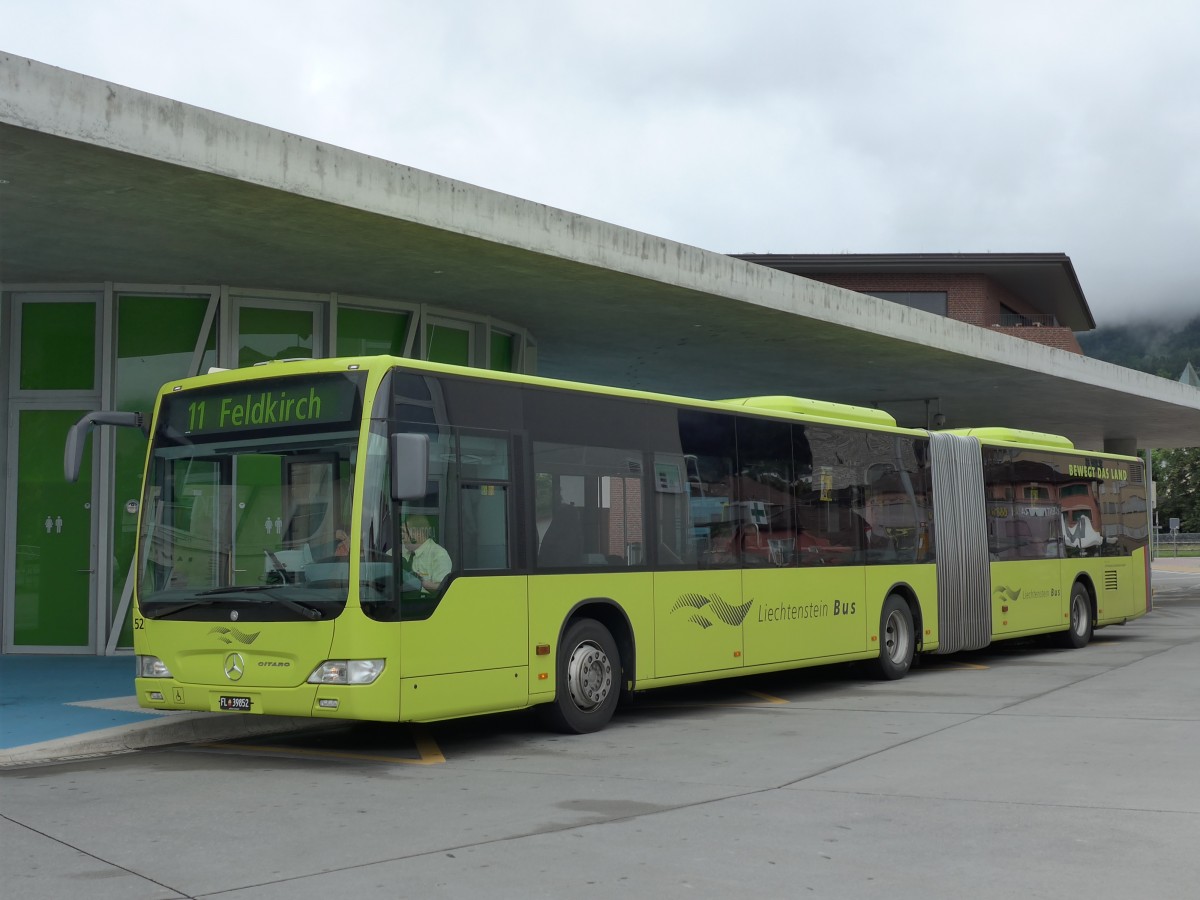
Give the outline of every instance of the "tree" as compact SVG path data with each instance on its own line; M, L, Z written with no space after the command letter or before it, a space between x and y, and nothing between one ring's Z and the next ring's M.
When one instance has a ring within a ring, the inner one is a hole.
M1077 335L1084 352L1088 356L1172 380L1178 380L1186 364L1200 365L1200 317L1191 313L1191 318L1151 317L1149 321L1130 322ZM1181 532L1200 533L1200 448L1154 452L1154 476L1157 483L1158 521L1164 529L1171 517L1179 517Z
M1200 448L1154 451L1154 470L1157 487L1158 521L1165 528L1170 518L1175 517L1180 518L1180 531L1184 533L1200 533Z

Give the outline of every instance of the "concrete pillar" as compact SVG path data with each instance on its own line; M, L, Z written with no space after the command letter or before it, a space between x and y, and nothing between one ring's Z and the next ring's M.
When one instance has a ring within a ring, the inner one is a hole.
M1104 452L1132 456L1136 456L1138 447L1136 438L1105 438L1103 447Z
M1143 451L1143 457L1145 466L1147 530L1149 549L1148 551L1152 559L1157 548L1157 532L1155 527L1156 519L1156 493L1154 471L1152 466L1153 450L1148 448Z

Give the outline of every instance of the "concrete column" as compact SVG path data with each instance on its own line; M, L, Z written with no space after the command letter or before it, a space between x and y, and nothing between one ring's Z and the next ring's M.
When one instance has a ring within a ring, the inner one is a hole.
M1104 452L1132 456L1136 456L1138 447L1136 438L1123 438L1117 439L1105 438L1103 447Z
M1152 465L1153 455L1153 449L1144 449L1143 456L1145 465L1147 529L1149 553L1152 559L1157 548L1157 533L1155 527L1156 516L1155 512L1156 502L1155 477Z

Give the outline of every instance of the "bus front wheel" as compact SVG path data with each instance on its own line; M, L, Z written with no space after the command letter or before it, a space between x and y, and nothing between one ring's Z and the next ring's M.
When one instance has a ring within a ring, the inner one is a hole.
M882 609L879 634L880 650L877 665L879 674L883 679L894 680L904 677L910 669L914 657L916 644L914 623L911 611L903 598L896 594L891 594L887 598Z
M558 732L580 734L598 731L606 726L614 713L619 698L621 673L619 652L615 641L606 627L594 619L581 619L572 623L567 629L560 644L557 663L556 694L554 701L545 708L548 724Z

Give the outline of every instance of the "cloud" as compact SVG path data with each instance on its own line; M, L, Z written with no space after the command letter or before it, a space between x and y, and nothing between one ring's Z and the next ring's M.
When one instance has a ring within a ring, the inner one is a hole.
M1067 252L1100 324L1157 311L1200 309L1194 257L1200 242L1200 54L1200 5L1179 0L1137 5L1096 0L881 4L870 2L609 2L346 2L335 8L308 0L230 5L195 2L29 3L1 0L8 50L60 66L626 226L724 252Z

